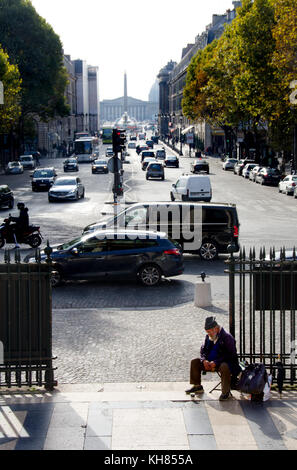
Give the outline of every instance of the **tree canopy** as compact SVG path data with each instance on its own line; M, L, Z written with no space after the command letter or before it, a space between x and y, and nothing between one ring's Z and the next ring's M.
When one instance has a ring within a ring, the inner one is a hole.
M21 103L23 116L31 113L38 114L44 121L57 115L62 116L68 114L68 108L65 101L64 93L67 82L67 75L63 63L63 51L61 42L58 36L44 19L39 16L29 0L0 0L0 19L1 41L2 47L8 54L12 63L17 65L22 79L22 95Z
M4 90L4 105L0 105L0 133L8 133L15 125L18 120L21 111L20 104L21 78L17 66L10 64L8 56L0 46L0 80L3 84Z

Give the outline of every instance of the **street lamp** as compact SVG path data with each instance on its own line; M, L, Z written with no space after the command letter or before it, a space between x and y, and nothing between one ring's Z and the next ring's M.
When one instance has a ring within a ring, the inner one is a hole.
M180 125L179 127L180 131L179 135L180 143L180 151L179 153L181 157L183 155L182 148L182 127L183 119L183 115L181 114L179 119L180 121Z

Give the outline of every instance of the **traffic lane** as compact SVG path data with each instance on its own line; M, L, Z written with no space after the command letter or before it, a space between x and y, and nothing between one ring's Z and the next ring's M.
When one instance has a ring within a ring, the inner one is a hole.
M170 193L173 182L174 184L182 174L189 171L189 161L185 158L180 158L180 168L165 168L165 180L155 179L146 180L146 171L142 171L141 161L141 157L137 155L136 151L131 152L130 158L132 165L132 171L129 188L130 190L130 197L136 202L168 201L170 201ZM158 145L154 147L154 151L162 147Z
M136 281L109 281L108 279L99 282L93 281L69 281L57 288L53 289L53 308L65 309L76 308L110 308L161 308L172 307L194 301L196 283L201 281L200 273L203 272L207 275L206 281L211 283L212 297L213 301L222 301L226 302L228 299L228 278L224 271L226 267L223 258L210 263L200 260L201 257L195 256L185 256L185 270L184 274L176 277L163 279L159 286L151 288L144 287Z
M45 240L49 239L51 244L61 243L79 236L85 226L99 220L101 216L101 212L105 202L111 198L112 178L111 174L91 174L91 164L80 164L79 172L73 174L80 177L85 187L85 198L78 201L65 201L49 203L47 191L41 192L33 192L31 186L30 172L26 172L18 178L14 177L9 183L14 192L15 202L19 201L23 201L29 209L30 222L35 225L40 225L42 234ZM41 167L54 166L57 170L58 176L69 176L73 173L64 173L63 168L63 159L47 160L41 159ZM16 207L12 210L0 210L0 218L4 218L10 214L18 215L18 211ZM5 184L8 177L0 176L0 184Z
M214 158L211 158L212 175L210 176L213 190L213 197L212 202L228 202L236 204L240 223L240 243L248 249L254 246L258 249L262 246L269 248L274 246L277 248L283 246L290 248L296 244L296 234L297 202L295 198L278 193L278 188L274 186L262 185L247 180L240 176L234 175L232 171L228 172L221 169L221 162Z

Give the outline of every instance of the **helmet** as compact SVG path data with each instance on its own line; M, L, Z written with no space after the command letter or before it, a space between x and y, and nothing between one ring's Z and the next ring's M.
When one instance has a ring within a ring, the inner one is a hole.
M25 204L23 202L19 202L17 203L17 207L20 211L20 209L24 209L25 208Z

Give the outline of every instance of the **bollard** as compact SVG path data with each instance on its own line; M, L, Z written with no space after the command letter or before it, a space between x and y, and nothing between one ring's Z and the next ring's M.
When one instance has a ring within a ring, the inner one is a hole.
M208 307L212 306L211 291L211 286L210 282L205 282L206 275L203 271L201 274L201 281L198 281L195 287L194 305L201 308Z

